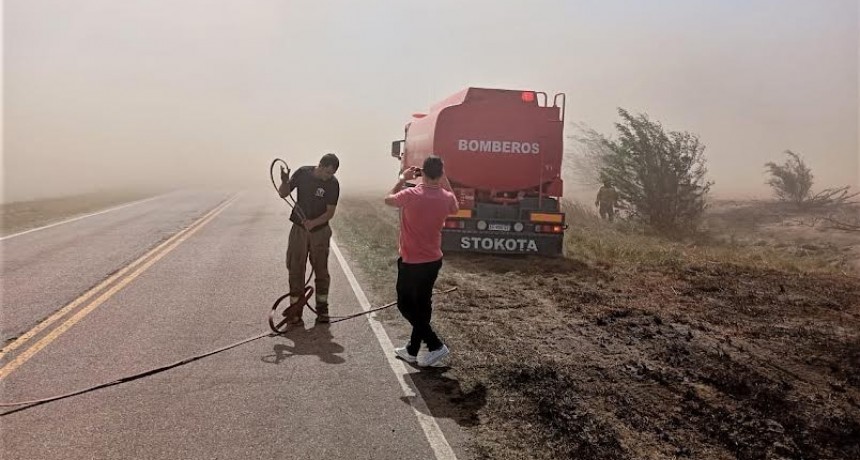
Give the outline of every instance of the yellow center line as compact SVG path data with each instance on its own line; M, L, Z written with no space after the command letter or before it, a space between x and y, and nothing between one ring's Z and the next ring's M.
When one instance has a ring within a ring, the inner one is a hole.
M188 227L175 234L124 268L89 290L73 301L44 320L39 324L9 344L0 351L0 359L10 352L18 348L46 328L97 293L118 279L147 259L170 244L218 210L222 203L198 219Z
M68 319L62 324L0 369L0 380L6 377L70 328L144 272L155 263L178 246L204 226L210 222L219 214L236 200L236 194L231 199L219 206L186 229L187 230L176 235L179 238L172 238L155 249L164 249L131 274L117 283L112 287ZM134 263L147 257L145 256ZM156 250L152 250L148 255Z

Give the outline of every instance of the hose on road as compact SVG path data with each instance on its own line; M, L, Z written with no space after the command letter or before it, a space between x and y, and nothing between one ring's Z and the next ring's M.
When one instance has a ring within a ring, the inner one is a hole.
M288 293L278 298L273 305L269 318L269 325L273 332L268 332L244 339L229 345L183 359L170 364L153 368L82 389L59 395L38 399L5 403L0 403L0 407L17 407L10 411L0 413L0 417L8 415L50 402L64 399L160 373L239 346L267 337L275 337L283 334L287 330L284 326L286 320L276 323L274 318L281 314L276 313L281 303L292 295ZM345 321L389 308L398 302L392 302L382 306L353 314L344 316L331 316L329 322L334 323ZM313 289L310 285L313 275L312 268L306 281L304 291L298 302L291 304L289 308L300 304L309 308L313 313L318 314L309 304L309 300L313 293ZM271 177L273 186L278 189L275 179L275 168L280 163L289 171L287 163L280 159L275 159L270 166ZM286 197L282 197L289 206L295 209L301 219L305 220L305 215L297 205L295 201L289 193ZM436 294L442 294L454 292L457 288L452 288L436 292Z

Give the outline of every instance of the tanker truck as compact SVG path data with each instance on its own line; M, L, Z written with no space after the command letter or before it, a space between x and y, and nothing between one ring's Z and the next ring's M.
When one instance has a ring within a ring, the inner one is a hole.
M425 158L434 153L443 159L446 173L459 202L459 212L448 217L443 228L442 250L504 254L534 254L556 256L562 254L564 231L567 227L559 202L563 187L561 176L565 96L562 92L551 99L545 92L478 88L467 88L433 105L427 113L415 113L405 127L404 139L392 141L391 155L400 161L400 172L412 166L421 167Z

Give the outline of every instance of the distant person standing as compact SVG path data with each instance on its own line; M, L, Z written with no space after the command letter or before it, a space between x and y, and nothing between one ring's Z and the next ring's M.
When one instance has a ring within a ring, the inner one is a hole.
M314 273L315 285L315 302L317 314L316 322L329 323L329 311L328 296L330 284L330 275L328 269L328 260L332 231L329 225L330 219L334 216L339 197L339 182L334 176L339 167L339 160L335 154L330 153L323 156L317 166L303 166L290 176L288 171L282 171L282 183L278 191L282 198L288 196L294 189L298 189L296 203L290 218L293 224L289 236L287 254L287 267L289 274L290 299L292 304L298 302L305 286L306 265L309 258ZM302 324L303 305L286 312L291 325Z
M432 366L449 354L449 349L440 339L431 327L432 303L433 288L442 264L441 231L447 216L458 211L458 202L444 173L442 159L436 156L430 156L423 162L423 168L412 167L404 171L397 183L385 199L387 205L400 208L401 212L399 243L398 273L396 287L398 308L403 316L413 327L408 345L394 349L397 356L410 363L416 363L421 366ZM423 175L422 184L404 189L406 182ZM418 355L422 343L427 345L429 352L419 360Z
M608 222L614 222L615 208L618 198L618 193L612 186L610 180L605 180L603 185L599 190L596 198L595 205L599 207L599 214L601 218L610 220Z

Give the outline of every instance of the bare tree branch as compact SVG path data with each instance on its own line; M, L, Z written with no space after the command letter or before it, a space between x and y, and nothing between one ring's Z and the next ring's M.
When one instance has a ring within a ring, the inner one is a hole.
M823 219L829 223L831 228L844 231L853 232L860 232L860 223L853 223L836 219L832 217L826 217Z
M860 191L851 193L850 190L850 186L844 186L844 187L824 189L811 197L806 201L805 205L813 207L835 206L858 203L851 200L859 195L860 195Z

